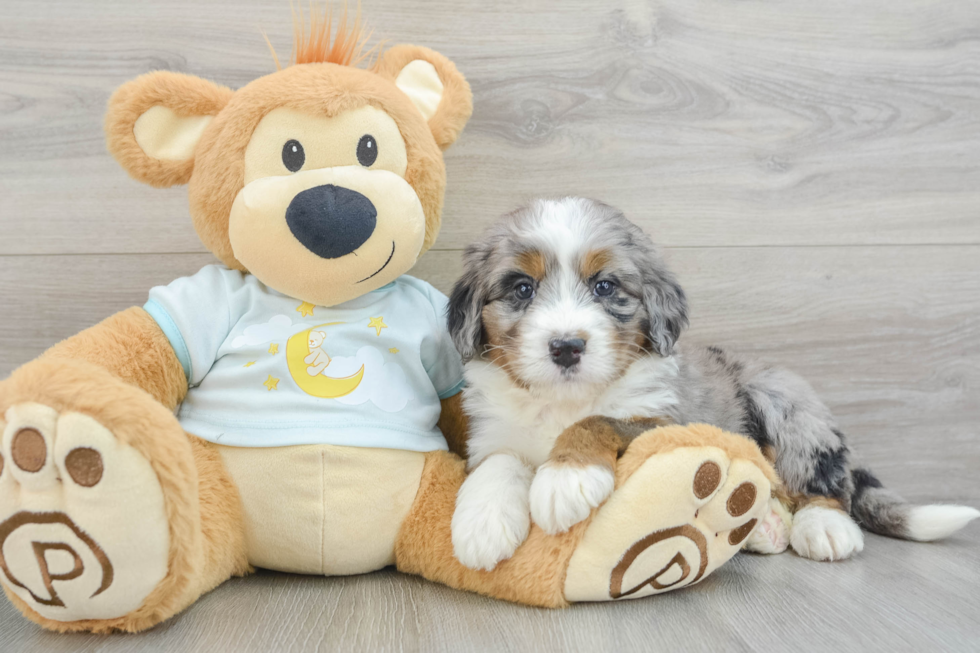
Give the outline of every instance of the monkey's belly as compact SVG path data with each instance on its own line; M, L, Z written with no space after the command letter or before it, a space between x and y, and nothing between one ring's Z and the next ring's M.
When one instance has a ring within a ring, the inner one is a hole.
M249 563L257 567L304 574L343 575L369 572L394 563L394 547L399 529L415 499L423 470L424 454L410 451L321 445L303 445L286 447L264 448L219 447L224 462L241 495L244 510Z

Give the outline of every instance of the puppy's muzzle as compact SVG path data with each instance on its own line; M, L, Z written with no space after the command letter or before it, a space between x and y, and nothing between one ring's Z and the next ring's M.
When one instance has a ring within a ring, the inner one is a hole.
M319 257L327 259L339 258L355 251L371 237L377 225L377 209L364 194L339 186L327 184L307 189L297 194L288 205L285 216L288 227L299 242Z
M574 338L570 339L554 339L549 342L549 352L554 363L564 368L568 369L573 367L579 363L586 346L586 340L579 338Z

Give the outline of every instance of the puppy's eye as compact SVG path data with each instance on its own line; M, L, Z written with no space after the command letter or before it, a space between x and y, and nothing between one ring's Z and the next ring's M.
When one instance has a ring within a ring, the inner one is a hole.
M520 300L525 301L534 297L534 289L532 285L528 283L519 283L514 290L515 296Z
M611 296L615 290L616 286L614 282L606 280L597 281L594 287L594 294L601 297Z
M369 167L376 161L378 154L378 146L374 137L370 135L363 135L359 141L356 154L359 162L362 166Z
M297 140L289 140L284 145L282 151L282 160L285 167L291 172L295 172L301 169L305 162L305 152L302 145Z

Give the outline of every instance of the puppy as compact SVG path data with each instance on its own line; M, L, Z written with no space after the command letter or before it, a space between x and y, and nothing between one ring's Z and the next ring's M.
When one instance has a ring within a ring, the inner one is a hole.
M631 437L629 425L703 422L752 437L774 464L786 486L782 501L797 512L788 541L799 555L818 560L841 560L863 549L863 535L856 522L873 532L914 540L933 540L949 535L980 514L972 508L957 506L911 506L883 486L868 470L851 467L849 451L830 411L805 381L788 371L740 360L717 348L683 348L675 345L688 320L686 296L647 236L615 208L585 198L537 201L506 216L464 253L465 271L452 292L448 317L451 336L466 363L463 402L471 424L468 446L470 474L459 492L451 530L457 559L470 568L489 569L510 556L528 533L531 518L548 533L561 533L588 516L614 489L614 461ZM754 536L753 548L766 552L786 549L786 518L778 505ZM579 422L593 415L613 419Z

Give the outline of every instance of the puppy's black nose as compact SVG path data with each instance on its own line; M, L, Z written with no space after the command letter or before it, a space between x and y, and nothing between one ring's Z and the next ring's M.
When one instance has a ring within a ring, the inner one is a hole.
M363 195L350 189L328 184L311 188L298 193L292 200L286 210L286 222L294 236L309 250L321 258L331 259L341 257L354 251L369 239L376 227L377 211L371 201Z
M569 368L579 363L581 356L585 349L586 341L580 338L574 338L572 339L554 339L549 342L549 351L553 361L557 364L565 368Z

